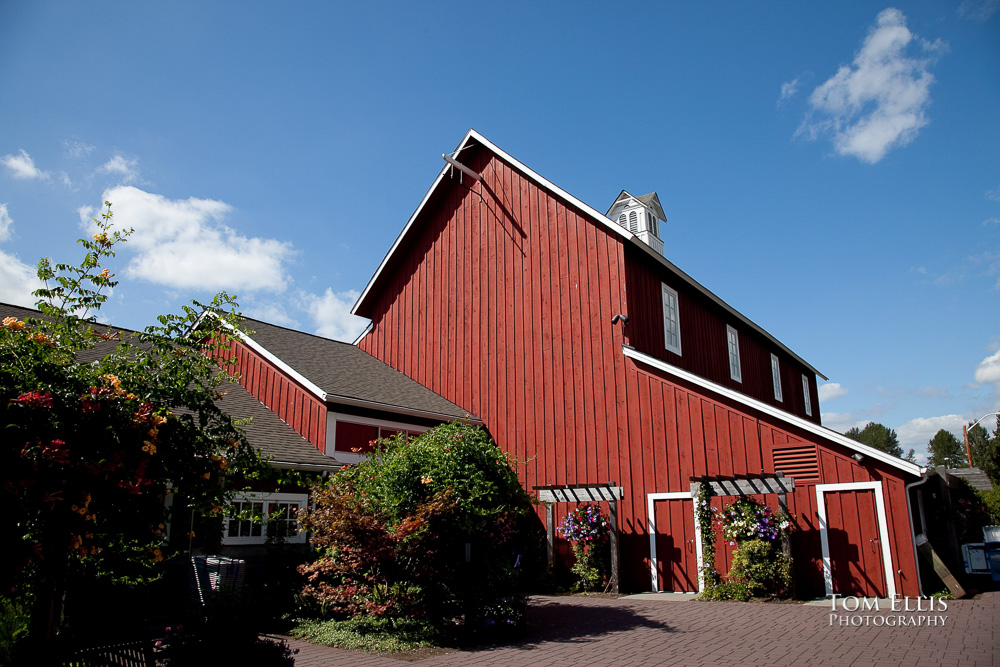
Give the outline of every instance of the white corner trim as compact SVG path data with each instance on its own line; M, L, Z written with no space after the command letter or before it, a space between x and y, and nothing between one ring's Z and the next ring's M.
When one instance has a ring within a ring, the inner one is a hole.
M664 500L685 499L693 500L693 495L689 492L647 493L647 524L650 546L651 592L659 592L658 583L656 540L655 502ZM696 548L696 562L699 592L704 591L703 558L700 527L697 517L697 508L694 506L694 537Z
M240 341L252 349L276 367L294 379L325 403L327 400L327 393L269 351L260 344L240 330L223 321L223 326L230 330Z
M623 352L626 357L665 372L753 409L783 421L790 425L801 429L904 471L915 476L920 476L927 469L858 442L832 430L735 391L656 358L640 352L626 345L622 345Z
M894 598L896 593L894 571L892 563L882 481L868 482L825 484L816 485L817 513L821 540L823 573L827 597L834 593L828 531L829 529L824 494L828 492L870 490L874 492L881 550L886 587L886 592L889 598Z

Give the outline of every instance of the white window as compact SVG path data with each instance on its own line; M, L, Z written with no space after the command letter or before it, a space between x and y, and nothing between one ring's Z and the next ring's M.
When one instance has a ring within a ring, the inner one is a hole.
M306 494L270 493L253 493L249 492L235 495L224 526L223 537L223 545L244 545L265 544L268 539L281 540L287 543L304 543L306 539L306 532L299 532L297 525L297 512L307 506L308 498Z
M342 463L354 464L366 459L374 448L374 443L381 438L388 438L400 433L405 433L408 440L426 431L429 427L404 423L336 413L331 411L327 415L327 429L326 454L335 458Z
M807 376L803 374L802 377L802 384L806 416L812 416L812 411L810 389L809 381Z
M738 382L742 382L738 333L732 326L727 325L727 340L729 364L731 379Z
M669 287L665 284L661 284L662 288L662 295L664 326L665 348L679 355L681 354L681 342L679 322L678 297L677 292Z
M638 233L638 215L636 210L632 210L629 214L629 230L633 233Z
M777 356L772 353L771 355L771 369L775 400L779 401L779 402L783 400L781 385L779 361Z

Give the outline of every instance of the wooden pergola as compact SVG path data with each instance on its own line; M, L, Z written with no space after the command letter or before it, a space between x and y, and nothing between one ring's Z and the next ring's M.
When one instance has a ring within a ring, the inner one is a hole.
M562 485L534 486L532 490L537 490L540 501L546 504L547 555L550 569L555 566L555 530L554 507L555 503L609 502L611 566L611 575L610 588L613 593L618 594L620 586L620 555L618 518L619 502L623 497L625 489L616 485L613 480L603 485Z

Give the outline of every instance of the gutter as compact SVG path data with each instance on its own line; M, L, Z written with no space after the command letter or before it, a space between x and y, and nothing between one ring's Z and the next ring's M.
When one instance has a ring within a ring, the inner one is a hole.
M918 586L918 595L923 596L924 592L919 560L919 556L916 539L917 535L913 519L910 496L910 491L916 487L925 484L930 478L930 472L925 468L922 473L922 477L916 481L905 485L904 490L906 499L910 531ZM925 519L923 509L923 503L919 502L919 508L921 527L921 535L925 534Z

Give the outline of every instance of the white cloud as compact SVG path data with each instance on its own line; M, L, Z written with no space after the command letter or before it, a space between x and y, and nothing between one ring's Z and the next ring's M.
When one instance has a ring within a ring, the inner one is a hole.
M998 351L983 359L978 365L974 374L974 378L977 383L984 384L993 384L996 391L1000 395L1000 349Z
M0 158L0 162L9 169L14 178L23 179L48 179L50 174L37 168L31 156L24 150L20 148L18 155L8 154Z
M855 426L862 426L867 421L861 422L851 413L821 412L821 421L823 426L840 433L843 433Z
M800 81L798 77L791 81L782 83L779 100L779 103L791 98L798 92L799 85Z
M131 183L137 180L139 175L136 159L128 159L119 154L115 154L110 160L100 167L99 171L103 173L114 174L121 176L122 183L126 184Z
M7 204L5 203L0 204L0 241L5 241L10 239L11 231L13 225L13 221L9 214Z
M819 119L808 116L796 134L807 134L811 139L832 134L835 151L841 155L850 155L869 163L877 163L890 149L908 144L929 121L925 113L930 101L929 89L935 79L928 70L932 60L907 57L906 50L915 39L925 53L932 54L944 51L946 46L939 40L933 44L915 37L906 26L906 18L898 9L889 8L882 11L850 66L841 66L835 75L814 90L809 99L812 111Z
M986 219L982 222L983 226L1000 225L1000 218L994 216Z
M283 303L271 302L255 304L243 308L243 312L246 316L269 323L294 329L298 329L298 321L289 315Z
M16 256L0 251L0 301L32 307L36 299L31 293L42 285L37 278L35 268L20 261Z
M321 336L347 342L353 342L367 326L368 321L350 313L351 309L360 294L353 290L336 293L328 287L322 296L312 295L304 295L305 305L316 326L316 333Z
M126 268L128 275L172 288L199 289L212 292L221 290L282 292L290 282L283 265L294 253L291 244L272 239L251 238L241 235L222 222L233 208L224 202L191 197L185 200L174 200L130 186L119 186L105 191L102 199L113 203L114 222L118 228L135 230L122 251L135 253ZM82 220L94 215L94 209L83 208L79 210Z
M985 192L984 195L986 199L994 201L1000 201L1000 185L999 185Z
M958 9L959 14L965 18L975 20L980 22L984 22L990 19L994 13L1000 9L1000 0L964 0Z
M96 149L95 146L81 142L64 140L63 144L67 155L74 158L78 158L88 155Z
M840 383L828 382L819 386L818 391L819 399L822 403L845 395L848 393L848 389L842 386Z
M896 428L898 440L904 452L911 448L926 452L926 446L928 442L939 430L944 429L951 432L961 438L962 426L969 422L962 415L951 414L935 417L913 419Z

